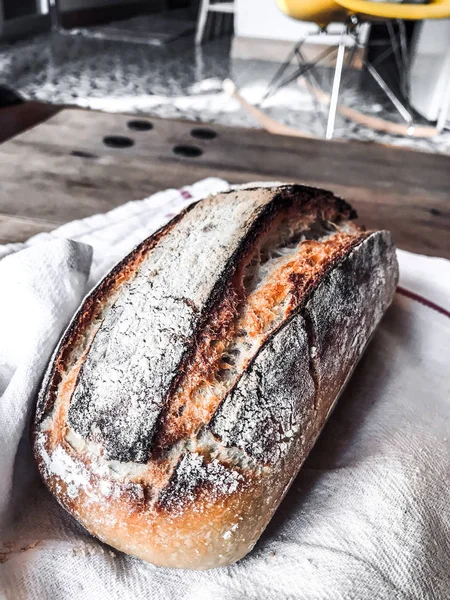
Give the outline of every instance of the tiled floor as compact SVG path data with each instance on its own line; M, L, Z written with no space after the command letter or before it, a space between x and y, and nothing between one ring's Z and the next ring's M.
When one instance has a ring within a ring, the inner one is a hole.
M58 104L75 105L114 112L145 113L161 117L180 118L238 126L257 126L250 116L222 91L222 83L225 78L232 79L251 103L258 103L278 65L272 62L230 58L230 40L226 38L218 39L199 48L193 46L192 37L187 37L163 47L157 47L146 44L114 41L64 33L49 33L32 39L0 46L0 82L9 85L28 99L35 99ZM322 136L324 129L324 117L315 107L307 90L293 84L279 92L264 105L264 110L276 119L307 132ZM337 117L335 137L393 144L431 152L450 153L450 131L432 140L408 139L378 133ZM342 101L368 113L386 116L386 109L372 96L362 92L359 72L350 73L350 81L344 86ZM321 73L325 88L332 74L325 69Z

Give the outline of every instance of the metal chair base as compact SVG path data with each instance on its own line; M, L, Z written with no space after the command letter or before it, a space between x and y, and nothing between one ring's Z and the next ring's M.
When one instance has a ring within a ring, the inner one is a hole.
M296 44L284 63L280 66L271 81L262 102L272 96L276 91L303 76L307 78L309 83L321 88L320 82L314 71L316 67L331 55L336 55L336 61L331 94L325 131L325 139L331 139L334 133L338 102L344 68L351 67L357 49L364 47L360 39L360 24L354 16L347 24L340 37L338 46L325 49L313 62L306 62L302 52L302 46L310 35L327 35L327 31L319 28L317 32L305 37ZM394 54L401 75L400 90L407 99L409 95L409 55L406 42L406 34L403 21L398 23L398 37L394 32L393 22L387 22L391 45L373 64L364 56L363 61L363 66L386 96L406 123L412 133L414 126L414 118L408 99L406 103L394 93L380 74L377 65L389 56ZM293 73L285 74L295 58L297 62L297 67ZM350 45L346 62L346 50L349 41Z

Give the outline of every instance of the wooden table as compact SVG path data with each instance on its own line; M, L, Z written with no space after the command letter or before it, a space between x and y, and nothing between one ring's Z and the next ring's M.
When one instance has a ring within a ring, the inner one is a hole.
M152 129L142 130L129 129L129 123L137 117L71 109L66 109L46 121L0 145L0 243L23 240L36 233L49 230L67 221L106 211L131 199L139 199L162 189L181 186L209 176L216 176L238 183L253 181L296 181L331 189L352 203L367 227L390 229L398 246L415 252L450 257L450 157L416 152L366 143L313 140L271 135L263 131L213 126L216 137L209 139L193 138L192 131L198 124L172 120L138 119L153 124ZM118 148L105 145L106 136L125 136L133 145ZM195 146L199 156L178 155L174 152L175 146Z

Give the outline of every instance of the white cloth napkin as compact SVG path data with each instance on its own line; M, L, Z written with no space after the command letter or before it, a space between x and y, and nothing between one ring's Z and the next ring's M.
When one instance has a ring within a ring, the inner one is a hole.
M193 199L230 187L223 180L209 179L180 190L167 190L140 202L131 202L108 213L70 223L49 234L41 234L26 243L0 247L0 341L0 598L44 600L144 599L149 600L230 600L441 599L450 598L450 377L450 315L450 261L399 252L401 286L409 291L397 295L308 460L254 551L234 566L207 572L192 572L158 568L112 550L87 534L56 502L41 483L30 452L27 420L33 407L41 377L55 343L86 291L123 255Z

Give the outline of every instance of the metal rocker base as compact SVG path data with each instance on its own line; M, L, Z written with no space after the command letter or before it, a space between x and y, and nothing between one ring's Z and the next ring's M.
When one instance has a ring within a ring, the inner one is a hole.
M338 106L338 100L344 68L351 68L357 50L366 46L361 42L360 35L361 25L356 17L352 17L341 34L338 46L326 48L313 62L306 60L303 51L303 45L311 35L327 35L326 29L319 29L317 33L309 34L296 44L285 61L276 72L259 107L278 90L294 81L304 77L315 104L329 105L325 134L326 139L331 139L334 132L337 112L350 119L365 126L394 134L415 137L433 137L444 127L436 127L415 125L413 112L409 103L409 77L410 59L407 43L404 21L398 20L398 36L391 21L386 21L391 44L375 61L371 62L364 56L362 60L364 67L401 116L405 123L401 124L370 116L351 108ZM399 98L389 87L377 68L380 63L394 53L400 76L400 90L406 101ZM315 71L316 67L332 55L337 55L331 95L323 90ZM287 75L286 72L294 60L298 63L294 72ZM346 46L350 39L351 45L346 57Z

